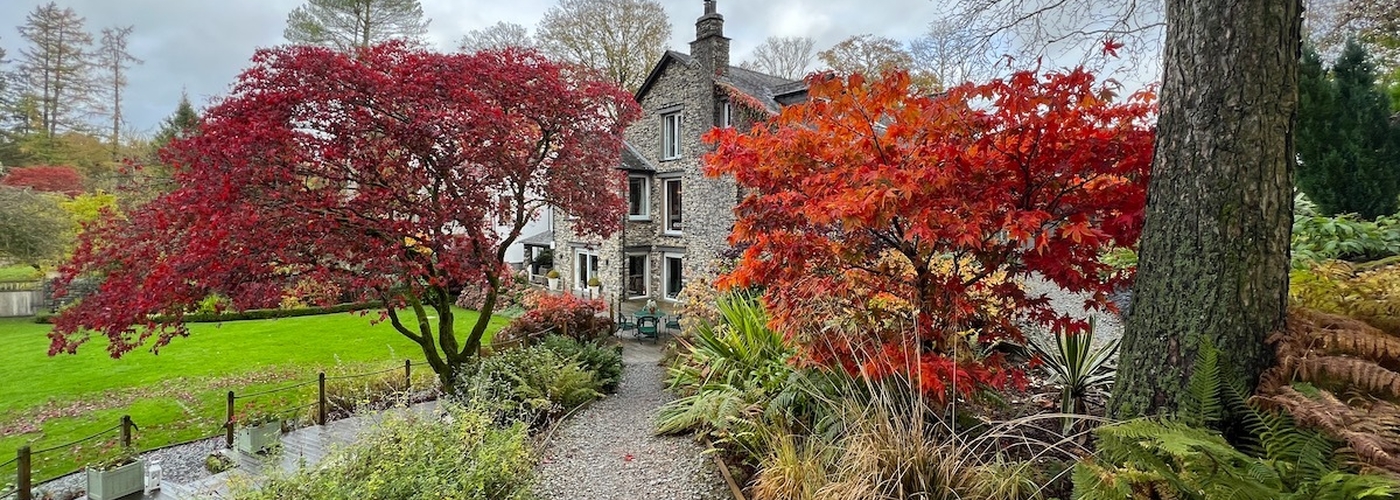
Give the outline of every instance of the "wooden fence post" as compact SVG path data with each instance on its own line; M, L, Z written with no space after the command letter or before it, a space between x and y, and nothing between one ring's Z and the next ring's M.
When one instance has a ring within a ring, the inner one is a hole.
M31 448L27 445L19 448L17 455L17 488L18 500L32 500L32 465Z
M406 393L411 392L412 388L411 381L411 359L405 359L404 367L405 381L405 385L404 392Z
M132 442L132 428L133 424L130 415L123 415L121 418L121 443L123 448L130 449Z
M235 426L234 417L235 395L231 390L227 392L226 423L226 448L233 448Z
M326 379L326 376L324 372L320 372L318 376L318 401L317 424L322 426L326 424L327 416Z

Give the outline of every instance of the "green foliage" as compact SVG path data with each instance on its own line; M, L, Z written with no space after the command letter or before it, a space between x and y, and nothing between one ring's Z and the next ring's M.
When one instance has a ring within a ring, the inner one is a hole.
M0 258L30 265L53 265L63 258L71 240L71 220L60 204L62 196L23 189L0 186Z
M795 400L794 368L786 362L795 354L795 349L787 343L781 334L768 328L768 316L758 298L744 294L732 294L720 297L717 305L722 321L717 324L703 323L695 328L690 342L682 341L684 353L668 371L668 385L683 396L661 407L658 415L657 430L662 434L698 430L756 455L766 447L765 438L754 433L762 426L768 424L783 425L790 420L782 414Z
M1335 443L1316 431L1297 427L1289 416L1265 412L1246 403L1247 390L1235 382L1221 382L1218 351L1211 345L1202 346L1188 386L1188 395L1178 418L1162 420L1136 419L1096 428L1097 457L1079 463L1074 470L1075 498L1085 500L1176 498L1203 499L1387 499L1400 492L1400 485L1386 477L1348 472ZM1220 421L1227 411L1243 425L1247 434L1245 446L1237 447L1206 426Z
M1114 364L1120 341L1115 338L1098 347L1093 346L1096 319L1090 316L1090 328L1086 333L1070 334L1062 331L1054 333L1055 346L1048 346L1044 340L1033 340L1029 345L1044 363L1044 367L1052 376L1051 382L1061 387L1061 412L1068 414L1086 414L1086 398L1095 391L1103 391L1111 386L1116 375L1116 368ZM1066 427L1071 423L1067 419Z
M39 279L43 277L43 273L39 270L29 265L19 264L21 265L15 265L0 267L0 283L15 282L31 282Z
M544 346L532 346L513 349L474 360L464 368L457 384L456 396L469 406L486 410L501 422L523 422L532 426L543 424L601 396L604 383L580 361L563 355Z
M206 456L204 463L205 469L212 474L217 474L233 468L235 464L228 456L222 453L216 452Z
M1356 215L1347 214L1331 217L1316 215L1295 215L1291 243L1292 261L1295 268L1304 267L1310 263L1331 259L1341 259L1353 261L1368 261L1400 254L1400 219L1393 216L1378 217L1375 221L1360 220Z
M567 337L555 335L549 335L542 344L543 347L552 351L567 359L578 362L586 369L593 372L597 378L603 391L614 392L622 380L623 360L620 346L607 346L597 341L580 341Z
M1109 266L1116 271L1123 271L1136 269L1138 262L1138 254L1133 248L1117 247L1102 252L1099 259L1101 263Z
M233 497L242 500L284 499L301 500L368 498L389 500L429 498L475 500L507 500L531 498L530 489L535 462L525 426L520 424L497 428L488 414L453 404L445 404L446 416L422 415L409 411L393 414L353 445L335 452L315 468L302 470L290 475L274 477L262 486L237 488Z
M1388 99L1377 86L1373 62L1363 47L1354 40L1349 40L1342 54L1327 72L1315 50L1306 46L1300 66L1297 147L1300 162L1297 172L1297 184L1318 206L1324 215L1357 214L1365 220L1395 213L1400 192L1400 169L1395 168L1400 159L1400 133L1391 123Z

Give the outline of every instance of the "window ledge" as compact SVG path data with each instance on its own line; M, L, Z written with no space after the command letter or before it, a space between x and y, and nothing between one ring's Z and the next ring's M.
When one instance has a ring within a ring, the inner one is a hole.
M652 218L648 215L629 215L627 220L634 222L651 222Z

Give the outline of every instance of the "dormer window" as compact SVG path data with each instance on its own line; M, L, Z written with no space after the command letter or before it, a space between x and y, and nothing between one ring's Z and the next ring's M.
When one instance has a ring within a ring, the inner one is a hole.
M676 159L680 157L681 116L679 112L675 112L666 114L662 116L662 160L668 160Z

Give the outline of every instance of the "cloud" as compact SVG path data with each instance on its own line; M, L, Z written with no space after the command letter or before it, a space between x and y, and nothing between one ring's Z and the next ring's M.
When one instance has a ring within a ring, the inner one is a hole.
M198 105L223 96L257 48L280 44L287 14L304 0L64 0L60 5L72 8L87 19L87 28L95 33L108 26L134 25L131 53L146 62L132 70L125 104L131 126L152 132L174 109L183 88ZM906 41L922 34L929 22L947 14L947 3L933 0L718 0L718 9L726 18L726 35L733 39L731 60L737 63L748 58L754 47L770 36L808 36L816 40L817 50L823 50L849 36L870 33ZM556 0L422 0L425 15L431 19L429 40L440 49L452 50L463 33L502 21L518 23L532 29ZM661 0L673 25L672 49L686 51L695 34L694 21L702 14L703 4L697 0ZM18 26L28 13L48 0L0 0L0 17ZM14 26L0 26L0 44L15 58L22 42Z

